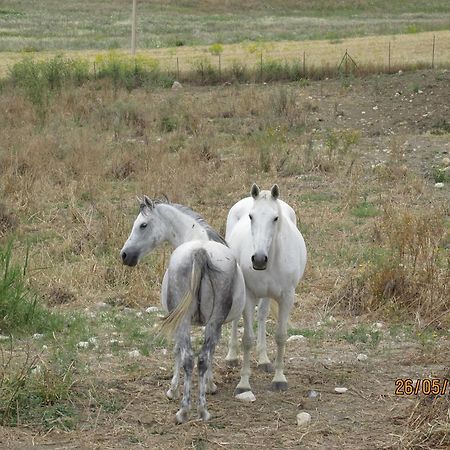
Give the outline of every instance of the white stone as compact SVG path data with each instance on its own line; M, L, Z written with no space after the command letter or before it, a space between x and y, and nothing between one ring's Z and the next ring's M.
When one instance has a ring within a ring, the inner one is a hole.
M287 340L287 342L297 341L301 341L301 340L305 339L305 336L298 334L300 335L294 335L290 336Z
M311 421L311 416L309 413L305 412L301 412L297 414L297 425L302 428L308 425Z
M89 342L85 341L80 341L77 345L78 348L88 348L89 346Z
M436 188L440 188L439 189L444 187L444 183L440 182L436 183L435 183L434 187Z
M366 361L368 358L369 357L365 354L361 353L357 355L357 360L360 361Z
M48 348L48 346L47 345L43 345L42 348L42 350L47 350Z
M0 341L5 341L10 339L10 337L5 335L0 335Z
M256 397L254 395L251 391L247 391L236 395L235 398L241 401L246 402L252 402L256 401Z
M159 308L155 306L152 306L145 309L146 314L147 313L154 313L159 311Z
M442 160L442 164L445 166L449 166L450 164L450 158L446 157L445 156Z
M334 391L339 394L342 394L348 391L348 389L344 387L338 387L334 388Z
M177 90L177 89L181 89L182 87L181 83L177 81L174 81L173 86L172 84L172 89Z
M38 366L33 367L30 372L33 375L38 375L40 374L42 370L40 365L36 365Z
M384 325L382 325L384 324L380 322L376 322L375 324L374 322L374 327L378 329L382 329Z
M43 334L38 333L34 333L36 334L33 334L33 339L37 340L42 338L43 336Z
M134 350L130 351L129 350L128 355L133 358L138 358L140 355L140 351L136 349Z

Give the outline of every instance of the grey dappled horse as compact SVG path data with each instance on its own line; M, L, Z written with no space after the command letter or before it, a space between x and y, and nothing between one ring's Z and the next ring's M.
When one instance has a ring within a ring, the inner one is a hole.
M130 267L136 265L142 257L163 242L167 241L176 247L170 258L169 264L162 283L161 302L164 309L168 314L163 321L162 331L169 336L173 336L175 341L174 350L175 360L173 377L167 395L169 399L176 398L179 389L180 369L182 365L185 374L183 395L180 408L176 415L176 423L182 423L187 420L191 404L190 390L194 363L194 355L191 343L191 325L205 326L204 341L198 356L199 387L198 410L199 417L206 421L211 417L206 406L206 392L215 392L217 388L213 381L212 368L212 361L216 345L219 340L223 323L238 320L242 313L245 302L245 286L242 272L233 255L223 239L197 214L187 207L163 201L152 201L146 196L140 202L140 211L134 223L129 237L121 251L122 262Z

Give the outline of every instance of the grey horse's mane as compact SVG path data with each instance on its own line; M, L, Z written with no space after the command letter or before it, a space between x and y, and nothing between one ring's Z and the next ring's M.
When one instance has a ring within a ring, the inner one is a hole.
M173 207L191 217L200 225L205 229L210 240L220 243L228 247L228 245L223 237L207 223L205 219L200 215L188 207L186 206L170 202L167 198L163 200L153 200L155 205L160 204L165 204Z

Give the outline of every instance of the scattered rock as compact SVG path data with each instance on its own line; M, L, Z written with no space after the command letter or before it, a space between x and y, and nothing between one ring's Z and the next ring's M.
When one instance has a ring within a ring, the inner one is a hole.
M172 84L172 89L175 90L181 89L182 87L181 83L177 81L174 81L173 86Z
M294 335L290 336L287 340L287 342L297 341L301 341L301 340L305 339L305 336L298 334L300 335Z
M314 390L310 390L307 394L307 397L310 399L318 399L316 398L320 397L320 393Z
M380 322L376 322L375 324L374 322L374 328L381 329L382 329L384 325L382 325L384 324Z
M140 351L137 349L134 350L130 351L129 350L128 355L133 358L138 358L140 355Z
M436 188L440 188L439 189L444 187L444 183L442 182L438 182L436 183L435 183L434 187Z
M334 391L339 394L342 394L348 391L348 389L344 387L338 387L334 388Z
M77 347L81 349L82 348L88 348L89 346L89 342L85 341L80 341L77 345Z
M446 157L445 156L442 160L442 165L447 166L449 166L450 164L450 158Z
M307 426L310 422L311 420L311 416L309 413L305 412L301 412L297 414L297 425L302 428Z
M98 309L105 309L109 308L110 305L106 304L108 303L103 302L99 302L95 304L95 307Z
M368 358L369 357L365 354L360 353L360 354L357 355L357 360L360 361L366 361Z
M10 337L5 335L0 335L0 341L5 341L10 339Z
M33 339L38 340L42 338L43 336L43 334L38 333L34 333L36 334L33 334Z
M42 348L42 350L47 350L48 348L48 346L47 345L43 345Z
M145 309L146 314L147 313L155 313L159 311L159 308L155 306L152 306Z
M30 371L31 374L36 376L40 374L42 370L40 365L36 365L38 366L33 367Z
M236 395L235 398L241 401L246 402L252 402L256 401L256 397L254 395L251 391L247 391Z

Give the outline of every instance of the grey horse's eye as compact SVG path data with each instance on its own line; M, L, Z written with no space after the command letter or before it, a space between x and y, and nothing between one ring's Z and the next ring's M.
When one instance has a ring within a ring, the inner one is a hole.
M274 220L275 223L278 219L278 217L275 217Z
M253 218L251 214L249 214L249 215L250 220L254 219Z
M143 229L147 227L147 223L143 222L145 223L143 223L140 225L140 229Z

